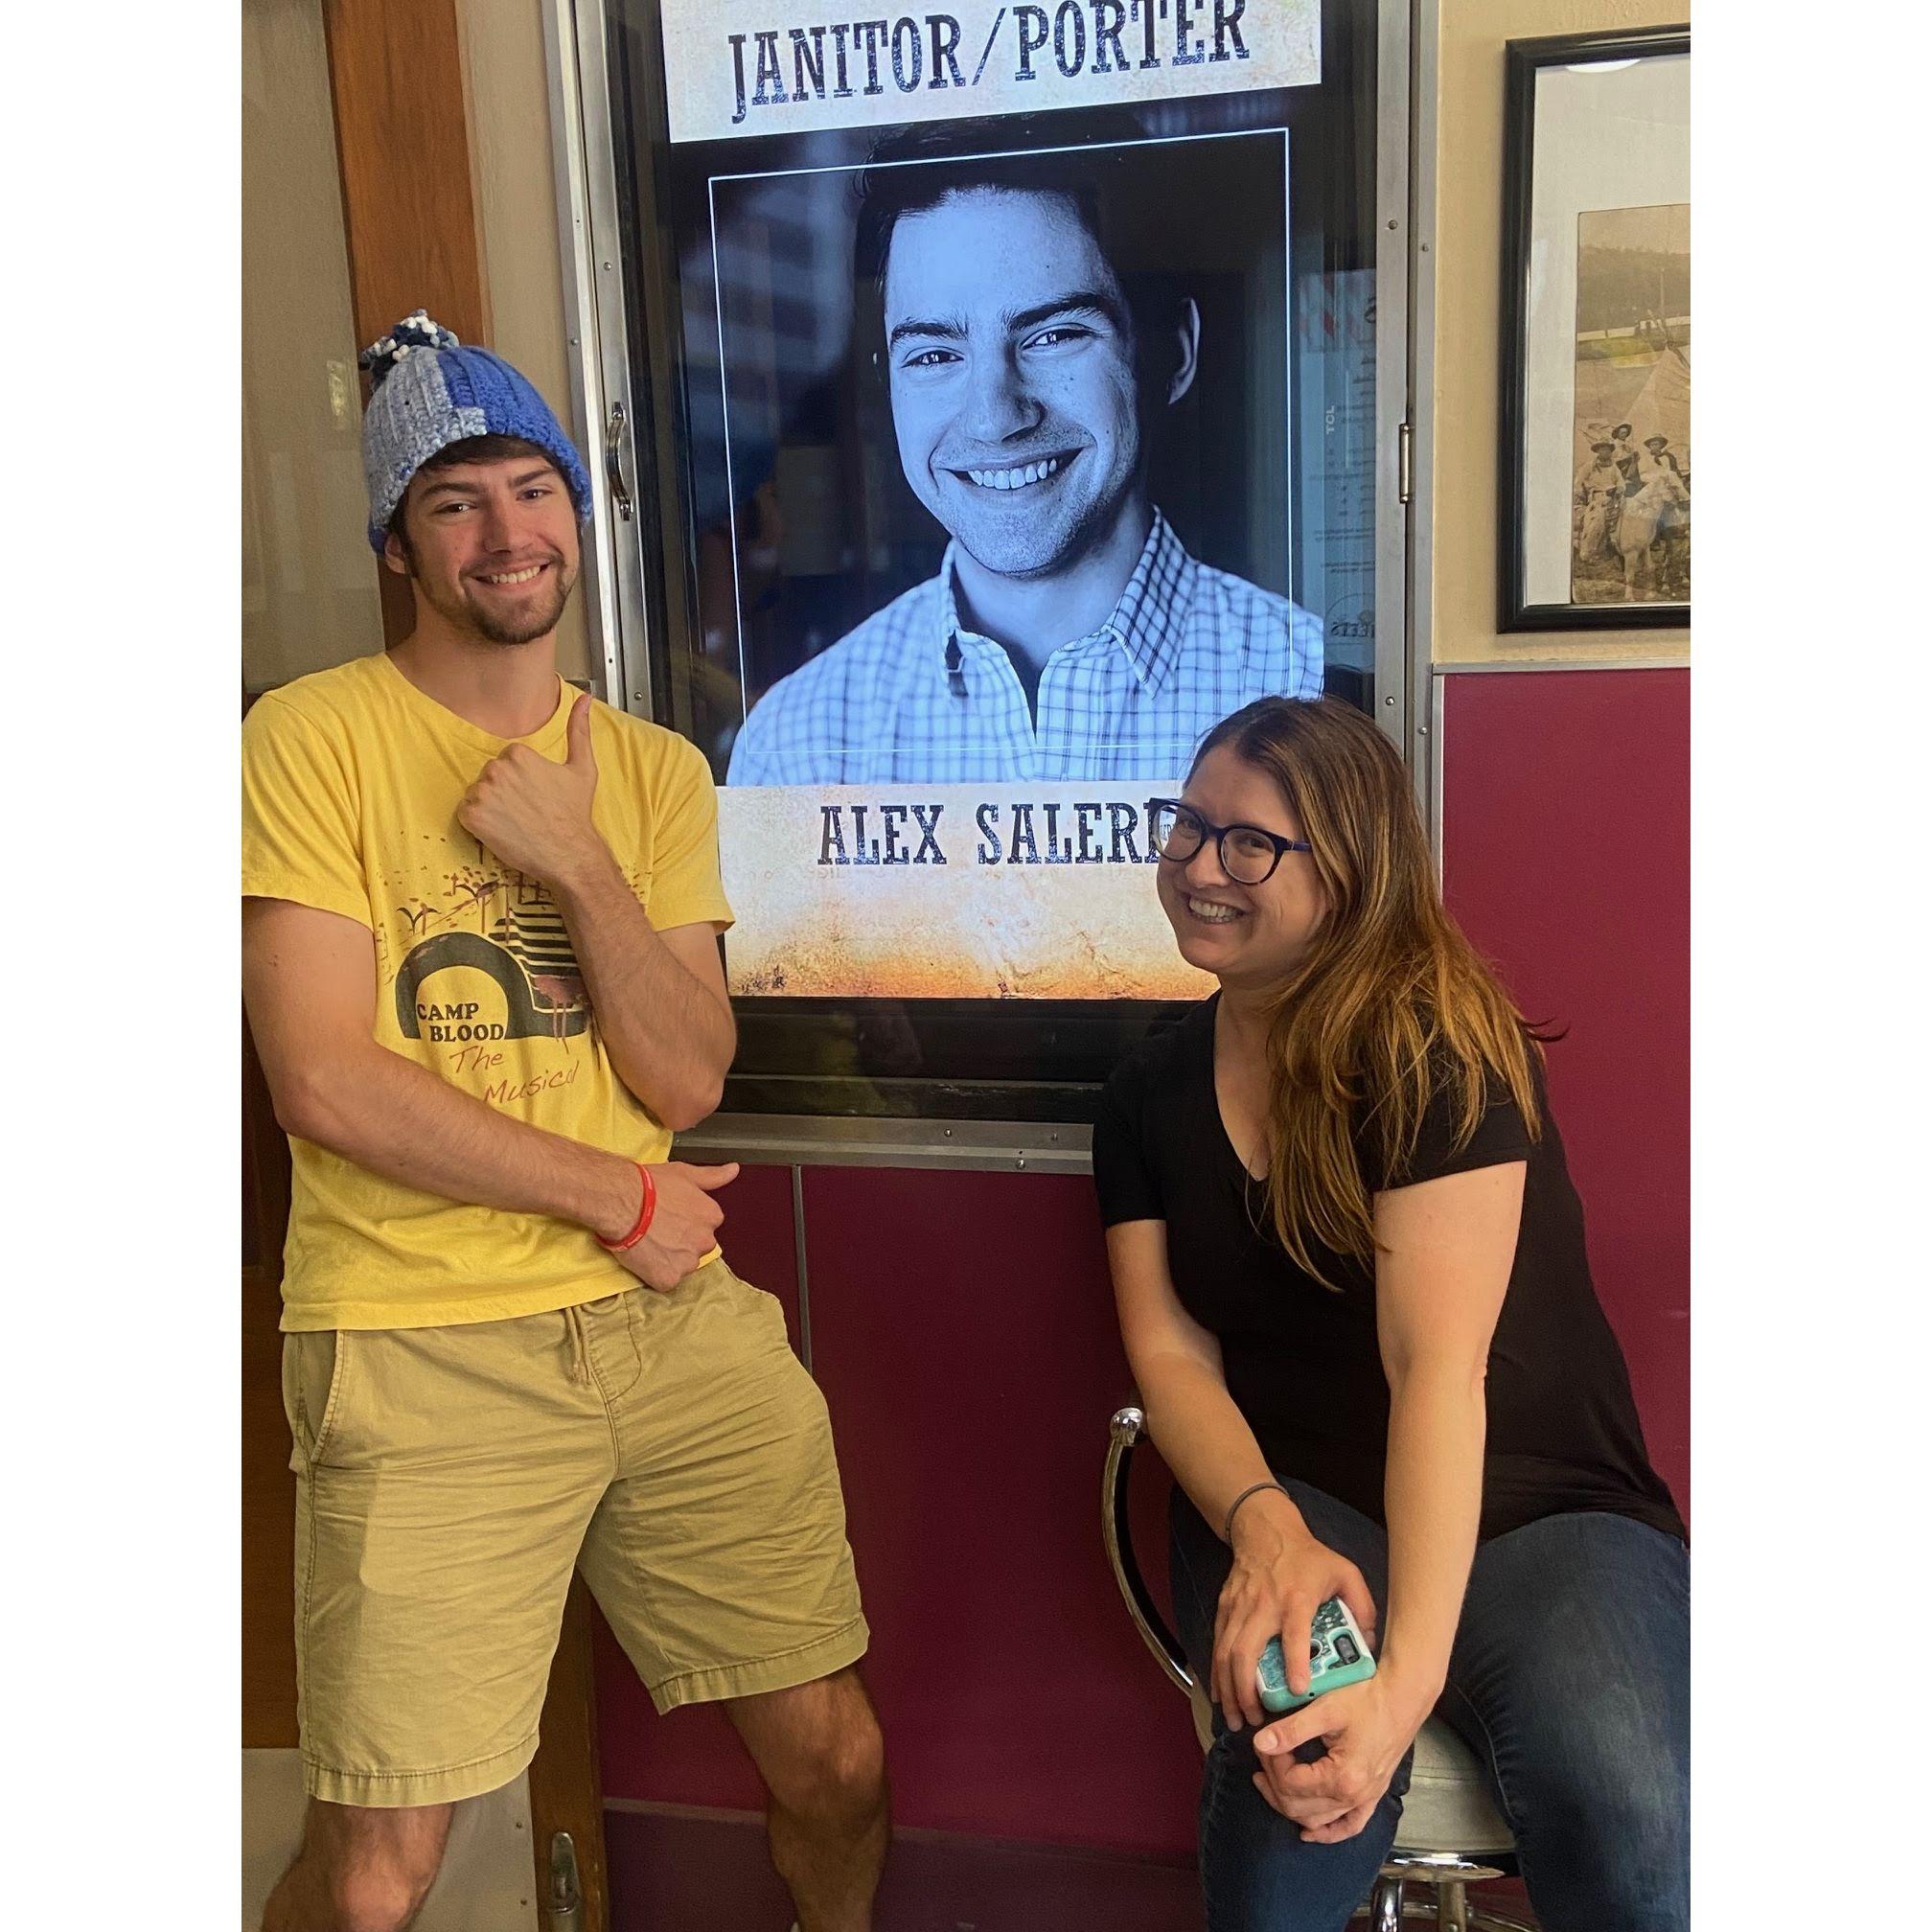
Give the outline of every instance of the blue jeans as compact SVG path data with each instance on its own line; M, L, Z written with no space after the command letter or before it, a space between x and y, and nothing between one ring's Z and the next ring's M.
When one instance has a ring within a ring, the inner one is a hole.
M1562 1513L1495 1537L1477 1550L1438 1713L1474 1749L1516 1840L1523 1879L1544 1932L1685 1932L1689 1925L1689 1552L1675 1537L1628 1518L1602 1512ZM1220 1728L1207 1760L1200 1810L1201 1862L1208 1932L1337 1932L1366 1898L1394 1838L1412 1766L1406 1757L1365 1830L1341 1844L1309 1844L1254 1789L1252 1734ZM1204 1675L1230 1553L1177 1487L1172 1513L1173 1591L1183 1642L1196 1674ZM1357 1511L1306 1484L1286 1483L1313 1535L1357 1564L1381 1610L1387 1603L1387 1531Z

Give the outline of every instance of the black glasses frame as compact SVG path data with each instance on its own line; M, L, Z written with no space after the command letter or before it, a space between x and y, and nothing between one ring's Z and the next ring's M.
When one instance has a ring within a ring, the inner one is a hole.
M1258 886L1273 876L1285 853L1314 851L1309 841L1287 839L1261 827L1244 823L1218 826L1180 800L1169 798L1152 798L1148 800L1150 834L1162 812L1173 813L1177 825L1184 819L1198 827L1200 835L1192 848L1184 855L1172 857L1156 841L1158 855L1165 862L1186 863L1211 837L1223 870L1237 884ZM1249 833L1267 840L1274 847L1272 861L1259 878L1242 879L1229 863L1225 841L1230 833Z

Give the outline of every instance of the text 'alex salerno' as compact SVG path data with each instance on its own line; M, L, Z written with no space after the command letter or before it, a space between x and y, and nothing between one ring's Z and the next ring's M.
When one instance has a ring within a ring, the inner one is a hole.
M956 15L945 12L829 22L728 34L737 96L731 126L743 124L753 109L886 94L888 84L900 94L978 86L991 64L997 81L1032 82L1054 71L1064 80L1251 58L1239 27L1247 0L1058 0L1057 6L1023 2L1000 9L982 48L966 47L963 58L975 63L969 80L961 63L962 26Z
M1039 864L1149 863L1159 859L1144 832L1150 807L1119 802L982 802L973 809L973 849L963 862L978 864ZM952 862L942 841L941 821L946 807L940 803L821 805L820 865L945 864Z

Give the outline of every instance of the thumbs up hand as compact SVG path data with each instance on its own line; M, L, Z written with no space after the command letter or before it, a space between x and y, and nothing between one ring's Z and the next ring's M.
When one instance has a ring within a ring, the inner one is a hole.
M567 724L567 754L562 764L523 744L511 744L486 766L456 809L459 822L505 864L558 888L587 864L608 858L608 851L594 827L591 813L598 774L591 735L591 700L587 694L576 699Z

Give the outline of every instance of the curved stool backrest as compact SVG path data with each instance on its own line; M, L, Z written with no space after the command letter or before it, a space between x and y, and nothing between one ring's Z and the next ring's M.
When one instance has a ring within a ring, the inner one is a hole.
M1414 1883L1433 1888L1433 1915L1438 1925L1462 1931L1534 1932L1521 1921L1470 1908L1463 1895L1467 1883L1504 1875L1514 1869L1513 1839L1489 1798L1480 1767L1465 1744L1438 1719L1431 1718L1416 1742L1411 1785L1395 1845L1368 1908L1377 1932L1396 1926L1405 1915L1404 1889ZM1146 1584L1134 1551L1127 1512L1131 1456L1145 1431L1145 1416L1138 1407L1122 1407L1111 1420L1101 1496L1102 1536L1110 1566L1135 1626L1168 1680L1189 1697L1196 1734L1204 1754L1213 1740L1212 1713L1206 1693Z
M1112 1571L1136 1628L1170 1681L1189 1697L1198 1742L1205 1754L1212 1740L1212 1713L1207 1693L1192 1672L1181 1645L1157 1606L1141 1574L1134 1552L1127 1513L1130 1458L1144 1430L1144 1415L1138 1408L1117 1410L1112 1420L1102 1488L1102 1535Z

